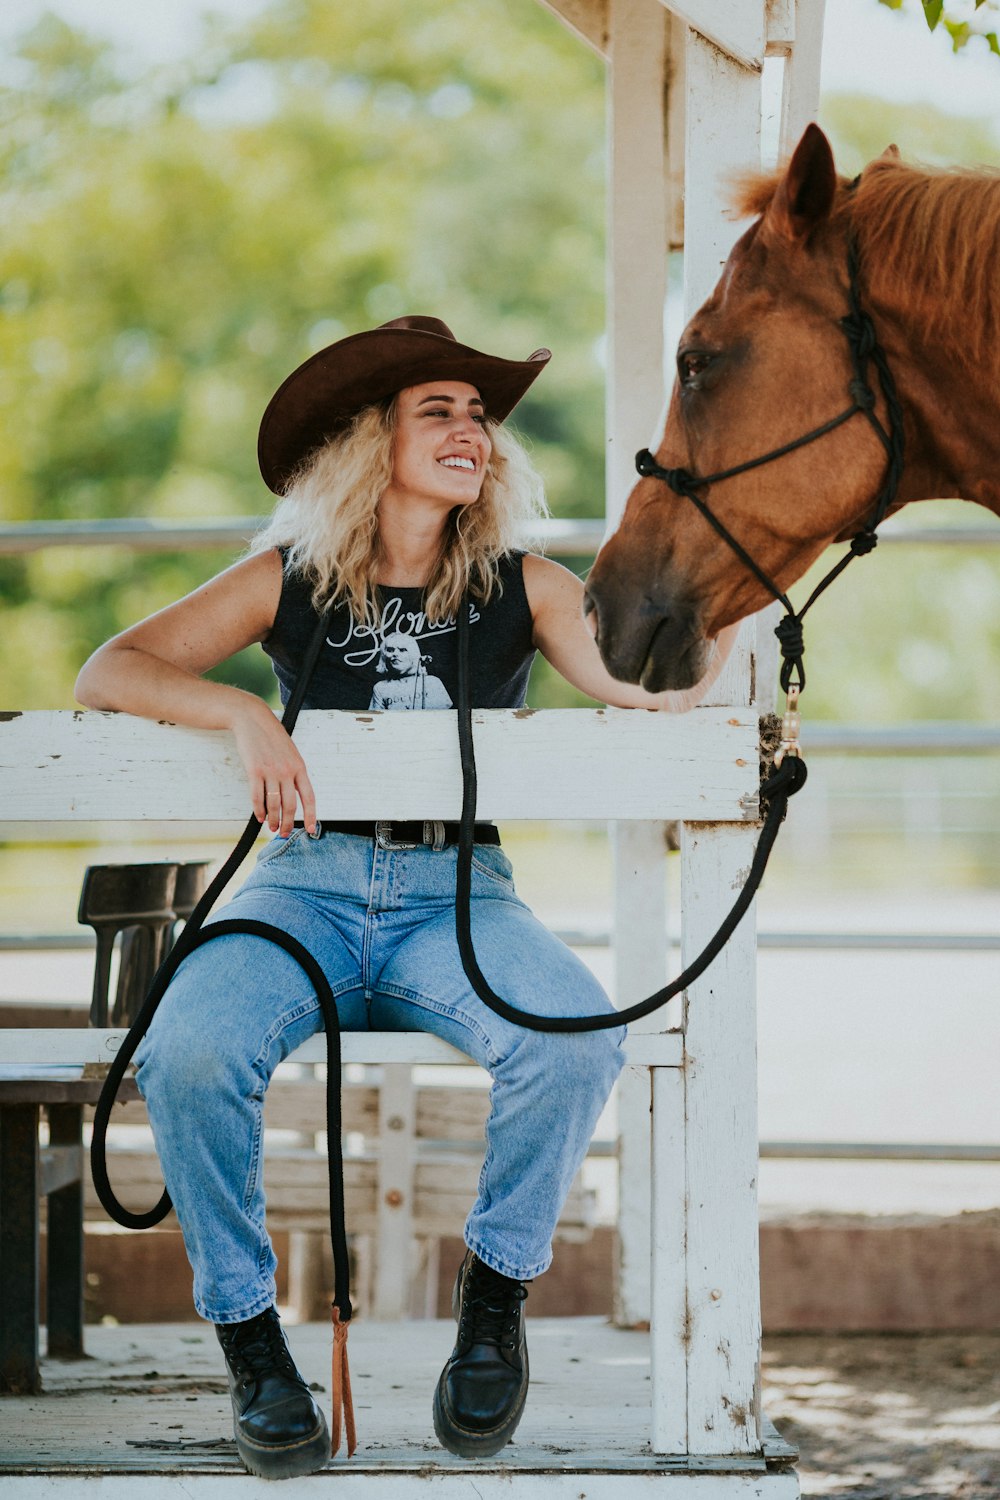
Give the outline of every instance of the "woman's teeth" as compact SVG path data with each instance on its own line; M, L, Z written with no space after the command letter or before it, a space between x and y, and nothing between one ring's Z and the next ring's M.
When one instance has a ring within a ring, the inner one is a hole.
M466 470L475 472L475 463L470 459L455 457L450 457L439 461L444 466Z

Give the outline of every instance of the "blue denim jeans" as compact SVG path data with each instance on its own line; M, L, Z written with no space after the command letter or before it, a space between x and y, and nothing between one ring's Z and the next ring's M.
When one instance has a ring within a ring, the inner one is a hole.
M284 928L312 952L329 979L343 1030L425 1031L440 1036L487 1069L493 1079L479 1192L465 1225L465 1242L487 1264L511 1278L531 1279L549 1267L553 1230L596 1123L622 1065L624 1028L572 1035L523 1029L496 1016L475 996L461 966L454 930L455 849L384 850L362 836L328 833L314 839L297 829L286 839L273 839L233 901L208 919L253 918ZM174 1202L194 1274L195 1305L200 1315L216 1324L246 1320L274 1303L276 1260L265 1225L261 1169L263 1100L274 1067L323 1025L315 994L299 965L275 944L250 934L223 934L184 959L137 1054L138 1086L145 1099L167 1187ZM509 860L499 847L475 845L472 889L472 930L480 965L497 993L519 1008L559 1017L608 1010L611 1004L589 970L537 920L515 893Z

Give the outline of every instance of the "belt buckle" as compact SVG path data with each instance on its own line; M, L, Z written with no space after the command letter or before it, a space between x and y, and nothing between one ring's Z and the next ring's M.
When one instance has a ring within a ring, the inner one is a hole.
M445 848L446 840L446 831L444 822L440 820L425 820L423 824L423 844L432 848L434 852L439 852Z
M387 820L375 822L375 842L380 849L391 851L402 851L413 850L418 847L416 842L394 840L392 836L393 822Z

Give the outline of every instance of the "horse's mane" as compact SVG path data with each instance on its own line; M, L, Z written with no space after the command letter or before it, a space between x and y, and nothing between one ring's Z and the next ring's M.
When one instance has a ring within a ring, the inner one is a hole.
M832 215L835 223L852 225L856 232L867 281L874 291L884 289L895 303L902 293L911 306L918 308L926 331L946 337L949 330L974 360L992 365L1000 364L1000 173L984 169L925 169L888 156L868 164L853 192L843 178ZM747 175L736 184L734 208L738 217L758 217L769 207L784 172Z

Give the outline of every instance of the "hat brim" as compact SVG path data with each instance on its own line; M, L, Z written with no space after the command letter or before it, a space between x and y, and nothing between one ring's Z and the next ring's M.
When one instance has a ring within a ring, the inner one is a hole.
M381 328L352 335L316 353L290 374L275 393L264 412L258 438L258 461L267 488L280 495L306 456L338 433L361 409L388 398L408 387L436 379L461 380L477 387L489 419L504 421L551 358L548 349L539 349L524 361L513 361L483 353L440 334L417 329Z

